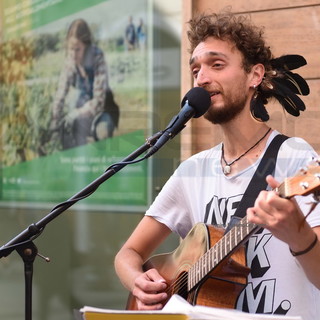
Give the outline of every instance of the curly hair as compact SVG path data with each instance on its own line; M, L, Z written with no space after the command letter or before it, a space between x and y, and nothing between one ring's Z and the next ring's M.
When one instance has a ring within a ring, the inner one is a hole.
M272 58L272 54L270 48L266 46L263 36L263 29L253 25L248 17L243 15L236 15L228 11L220 13L207 14L201 14L189 21L190 30L187 33L191 46L190 51L191 53L199 43L204 41L209 37L232 42L243 55L243 66L245 71L249 72L254 64L260 63L264 65L267 71L269 68L269 62Z

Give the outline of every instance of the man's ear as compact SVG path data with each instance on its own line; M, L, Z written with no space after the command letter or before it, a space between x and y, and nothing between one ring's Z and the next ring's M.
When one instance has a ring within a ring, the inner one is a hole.
M265 73L265 69L264 65L259 63L253 66L251 72L251 81L250 86L253 87L257 87L262 81Z

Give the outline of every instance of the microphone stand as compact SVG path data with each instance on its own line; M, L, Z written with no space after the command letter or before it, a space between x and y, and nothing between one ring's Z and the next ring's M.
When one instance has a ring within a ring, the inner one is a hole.
M94 193L99 186L108 179L119 171L128 164L133 163L132 161L154 145L154 144L163 133L163 130L146 139L145 143L125 158L120 162L112 166L108 169L99 177L66 201L54 207L49 214L48 214L38 222L32 224L0 248L0 258L5 257L12 253L15 249L19 253L24 263L25 289L25 320L32 320L32 288L33 264L36 256L38 255L43 258L48 262L51 260L39 254L37 248L33 242L42 232L47 224L57 217L78 201L83 199ZM137 162L145 159L145 157L137 161Z

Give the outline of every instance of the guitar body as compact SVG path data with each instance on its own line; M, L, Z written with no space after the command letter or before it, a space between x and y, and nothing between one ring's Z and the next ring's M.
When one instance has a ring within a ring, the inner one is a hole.
M155 268L167 282L169 290L167 291L169 298L174 294L178 294L194 305L200 305L223 308L234 308L239 294L246 284L248 274L250 270L245 264L246 261L244 247L240 247L233 253L221 262L196 285L192 288L188 290L188 272L197 262L201 261L201 257L218 241L223 237L224 230L210 225L200 223L195 225L176 250L170 253L157 255L150 258L144 265L144 270ZM127 309L132 310L137 310L136 300L130 293L127 305Z

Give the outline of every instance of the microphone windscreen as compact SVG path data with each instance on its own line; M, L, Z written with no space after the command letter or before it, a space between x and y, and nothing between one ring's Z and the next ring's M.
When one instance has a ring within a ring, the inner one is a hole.
M194 118L197 118L203 115L209 108L211 103L211 99L210 95L206 90L201 87L194 87L186 93L186 94L182 101L181 106L182 108L187 100L188 100L188 104L194 108L195 112Z

